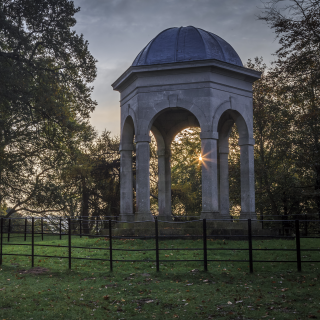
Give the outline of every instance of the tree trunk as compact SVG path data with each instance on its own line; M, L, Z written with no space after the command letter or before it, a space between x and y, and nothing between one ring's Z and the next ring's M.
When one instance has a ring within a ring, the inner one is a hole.
M90 230L89 225L89 194L86 184L85 178L82 178L82 203L81 218L83 219L82 223L83 229L83 233L85 234L89 234Z

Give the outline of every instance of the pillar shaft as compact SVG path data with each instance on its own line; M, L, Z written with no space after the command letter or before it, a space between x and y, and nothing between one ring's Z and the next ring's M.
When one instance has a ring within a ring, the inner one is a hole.
M150 188L149 167L150 157L149 142L143 141L137 141L136 146L136 213L135 220L140 221L154 219L150 211Z
M220 212L221 218L228 218L230 217L229 206L229 178L228 157L228 153L221 153L221 151L219 155L220 173Z
M171 217L171 172L170 159L171 155L170 154L170 150L166 150L162 149L164 150L159 150L158 155L158 195L159 215L159 219L165 220L169 220Z
M241 181L241 218L256 218L255 209L255 196L254 173L254 156L253 145L244 144L240 146L240 159Z
M201 141L202 167L202 208L201 219L206 218L211 219L219 217L219 211L218 190L217 167L217 140L210 138L202 138Z
M120 221L133 221L133 184L132 161L132 149L130 150L121 150L120 153Z
M167 217L171 217L171 151L169 150L166 151L165 162L165 180L166 188L165 192L166 196L165 195L166 200L165 213Z

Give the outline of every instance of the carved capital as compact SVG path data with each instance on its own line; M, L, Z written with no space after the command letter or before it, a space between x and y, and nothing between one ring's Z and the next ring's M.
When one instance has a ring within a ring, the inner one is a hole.
M207 132L201 132L200 134L200 138L203 139L213 139L218 140L219 138L219 133L217 132L205 131Z
M240 138L238 141L239 146L246 145L254 145L255 143L255 139L246 137L244 138Z

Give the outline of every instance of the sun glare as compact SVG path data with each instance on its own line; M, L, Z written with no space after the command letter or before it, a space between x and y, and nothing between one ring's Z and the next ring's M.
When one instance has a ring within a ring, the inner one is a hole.
M199 159L199 161L202 161L202 156L200 154Z

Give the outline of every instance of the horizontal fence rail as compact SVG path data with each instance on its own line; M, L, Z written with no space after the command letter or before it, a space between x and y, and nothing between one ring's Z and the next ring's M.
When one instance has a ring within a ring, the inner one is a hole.
M170 221L159 221L156 217L154 221L126 223L128 225L135 226L147 223L149 229L151 225L155 234L135 235L113 235L120 223L115 220L104 220L66 219L33 218L0 218L0 265L2 265L4 256L22 256L31 258L31 266L34 267L35 257L68 259L68 268L72 269L72 260L88 260L109 262L110 271L113 271L113 262L151 262L156 264L156 271L160 271L160 263L177 262L202 262L204 271L208 271L208 262L248 262L250 273L254 271L254 263L280 262L285 263L296 263L298 272L302 271L302 262L318 263L320 260L304 261L301 256L301 252L312 251L320 251L319 249L301 249L301 238L312 237L320 238L320 220L298 220L264 220L264 223L277 223L281 225L285 222L292 230L288 233L284 233L279 235L254 234L252 224L259 221L249 219L236 221L243 224L242 234L208 234L208 224L230 221L231 220L210 220L206 219L180 222ZM259 248L253 248L253 238L275 238L279 239L284 238L295 239L295 249ZM200 234L161 234L159 224L195 224ZM254 260L255 251L296 251L296 260ZM117 248L113 246L116 239L154 239L154 248L145 249L125 248ZM197 248L161 248L160 244L161 240L170 239L189 239L202 239L202 246ZM247 241L248 248L213 248L207 246L209 238L214 239L221 239L226 238ZM184 251L202 251L202 259L160 259L160 252L171 251L175 250ZM108 240L108 246L102 247L72 246L72 236L104 238ZM208 252L215 252L224 250L233 251L247 251L247 259L208 259ZM114 259L113 253L118 251L133 252L154 252L154 259ZM72 249L81 249L100 250L108 253L109 257L102 258L78 257L72 256ZM66 248L66 256L35 254L36 247L43 247ZM47 235L56 236L61 240L67 237L67 245L58 245L35 243L35 237L40 237L42 242ZM4 252L4 247L9 245L14 246L26 246L31 248L25 250L25 254ZM11 242L15 238L23 239L23 243ZM106 235L101 235L101 230L108 231ZM92 230L93 224L94 235L87 230ZM26 243L29 238L30 244Z

